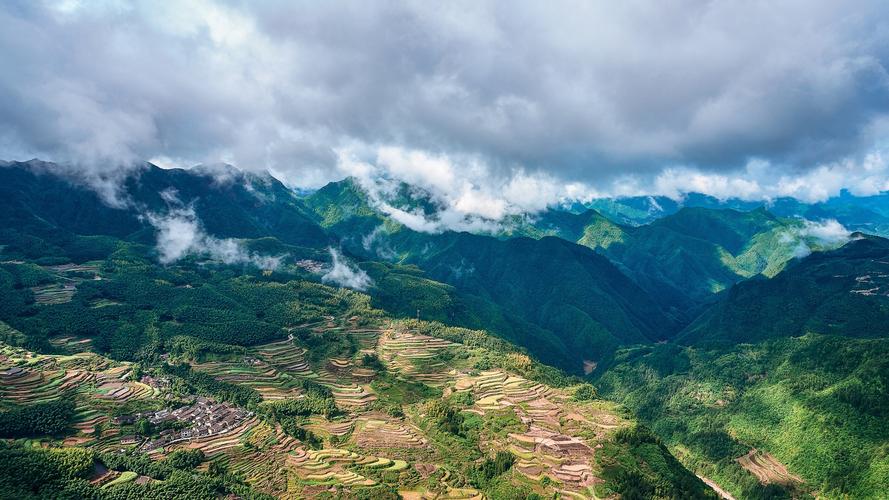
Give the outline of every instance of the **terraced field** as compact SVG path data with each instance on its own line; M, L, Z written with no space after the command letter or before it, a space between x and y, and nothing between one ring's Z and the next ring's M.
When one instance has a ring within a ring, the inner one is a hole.
M37 304L44 305L60 304L72 301L77 286L73 283L62 283L60 284L54 283L30 288L34 296L34 300Z
M547 477L567 493L585 497L594 495L592 488L601 480L596 477L595 450L598 442L623 423L615 413L594 403L581 404L573 402L564 391L555 390L500 370L491 370L472 376L461 377L452 387L455 392L471 392L475 402L470 411L481 415L506 410L512 410L526 429L522 432L510 432L502 445L517 457L515 469L536 482ZM593 439L589 439L590 430L593 430Z
M384 414L376 413L361 415L354 423L353 440L356 446L363 449L401 449L424 448L428 446L428 442L422 435L420 430L403 421Z
M150 437L134 436L134 423L110 419L118 407L161 409L165 389L132 380L132 365L112 362L91 351L65 355L36 355L7 346L0 349L0 400L21 403L44 401L72 393L77 406L73 433L65 438L64 444L117 452L123 449L143 449L156 460L178 449L200 449L208 459L200 468L206 471L212 461L241 477L254 488L277 497L309 498L323 491L345 491L391 485L396 477L406 499L482 499L482 493L468 485L463 463L454 463L416 409L443 392L416 382L440 387L446 395L470 392L472 404L464 411L495 419L510 411L522 429L479 437L486 450L508 450L516 456L512 474L536 485L548 480L566 496L591 497L598 478L594 459L597 441L624 423L609 410L571 401L566 390L556 390L502 370L470 371L470 362L441 355L457 344L411 331L349 328L330 320L316 327L320 331L355 336L361 349L310 363L307 351L292 338L253 347L234 358L192 363L192 368L222 381L254 388L267 400L301 398L300 379L309 379L330 388L338 407L345 412L330 419L319 416L306 417L297 424L320 438L323 448L314 449L286 434L280 426L251 414L230 428L207 435L163 441L155 434ZM72 353L90 346L87 340L69 337L51 339L57 349ZM102 485L138 480L113 473L101 477ZM378 374L379 366L364 360L365 354L377 354L391 375ZM377 395L369 384L388 383Z
M87 338L69 337L56 337L49 340L50 344L57 349L69 353L78 353L91 351L92 345L92 339Z
M752 449L746 454L736 459L741 466L755 476L762 484L770 484L772 483L785 485L800 484L803 482L801 478L790 473L785 466L774 457L768 453L760 451L756 449Z
M36 303L43 305L59 304L71 301L76 291L76 284L87 279L100 279L100 265L96 263L88 263L86 264L68 264L52 266L45 266L44 269L54 275L58 282L37 286L31 288Z
M309 364L305 358L305 349L297 346L290 340L283 340L285 341L276 342L259 346L253 349L253 352L266 363L278 370L295 376L314 377Z
M43 370L31 368L13 367L8 367L0 370L0 401L18 404L25 404L42 402L57 399L66 393L74 390L93 379L93 375L87 372L78 370Z
M287 491L289 479L288 469L284 466L289 452L297 448L299 444L296 440L286 435L280 427L274 428L264 423L259 423L249 428L241 437L241 446L234 446L228 447L214 457L214 461L226 467L231 471L240 475L255 488L272 495L280 495ZM249 443L248 447L243 445Z
M434 489L428 488L417 490L402 490L398 493L406 500L482 500L486 497L476 489L469 487L455 487L451 484L452 478L450 471L444 469L439 476L439 480ZM429 465L430 468L435 469L435 466Z
M315 381L329 388L332 393L337 405L341 408L349 410L360 410L365 408L378 398L369 386L361 384L351 381L351 376L346 372L342 375L333 372L326 368L322 368L319 372L318 376Z
M347 371L341 374L335 373L326 368L317 373L308 370L308 366L298 348L281 346L275 343L256 350L264 356L262 360L210 362L192 364L194 369L207 373L219 380L251 387L255 389L267 400L277 400L299 397L301 393L296 387L296 377L312 379L321 384L330 388L338 406L347 409L362 409L377 399L369 387L351 382ZM273 358L276 351L284 354L283 358ZM289 372L288 367L296 369Z
M437 357L440 352L457 344L441 339L411 332L392 330L386 330L379 339L378 352L381 358L388 362L389 371L394 371L418 381L437 386L445 385L452 381L456 373Z
M76 279L79 274L82 280L84 276L100 277L100 272L101 262L87 262L89 263L77 264L70 263L60 265L44 266L44 269L63 278Z
M360 349L364 350L373 351L377 345L380 337L383 333L383 330L379 329L361 328L353 328L345 331L344 333L353 337L357 342Z
M277 400L298 397L300 392L294 388L295 381L292 376L279 370L274 366L258 359L246 359L248 360L225 361L191 364L194 369L208 374L219 380L236 384L249 386L256 390L267 400Z
M249 439L251 430L262 423L256 417L252 417L244 422L240 425L219 433L204 437L191 439L181 444L175 444L165 447L163 451L168 452L181 447L192 449L201 449L207 457L211 459L215 458L230 449L242 446L243 442Z
M133 400L142 399L146 399L155 396L155 390L149 386L138 382L106 381L96 386L95 395L100 399L122 403Z
M340 484L348 486L371 486L377 484L376 480L369 479L349 469L348 466L359 466L371 469L396 472L405 470L409 466L406 461L368 455L362 455L345 449L331 448L319 450L308 450L300 448L288 454L287 464L301 480L308 484Z

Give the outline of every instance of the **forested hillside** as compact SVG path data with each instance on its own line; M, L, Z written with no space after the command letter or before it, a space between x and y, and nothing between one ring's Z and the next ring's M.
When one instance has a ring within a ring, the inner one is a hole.
M796 336L811 332L862 338L886 337L889 333L889 304L886 299L889 288L889 240L878 237L858 234L851 242L836 250L815 253L791 265L772 279L758 279L738 284L727 293L716 305L701 316L678 337L681 343L723 342L734 343L753 342L779 336Z
M449 231L439 234L429 234L411 230L373 209L367 197L352 180L328 185L309 197L306 203L315 209L322 223L341 238L344 246L352 253L363 257L416 266L432 279L452 286L461 297L459 308L450 319L476 328L483 325L523 346L547 362L579 373L584 361L597 362L618 346L661 339L677 331L682 324L661 311L660 305L603 257L585 248L562 239L496 238L492 236Z
M730 209L682 208L673 213L641 226L618 225L592 209L578 214L552 210L535 217L518 220L504 235L520 234L533 237L556 236L588 247L606 257L654 298L680 322L689 322L722 291L743 280L759 275L770 277L776 274L804 248L823 248L837 243L821 241L805 234L805 224L802 220L778 218L762 208L749 211L739 211Z
M689 468L715 481L738 498L785 498L811 492L827 498L878 498L889 482L889 458L886 453L889 431L885 424L889 414L889 338L860 339L811 333L804 335L734 345L685 347L669 344L622 350L596 383L605 396L627 404L658 434Z

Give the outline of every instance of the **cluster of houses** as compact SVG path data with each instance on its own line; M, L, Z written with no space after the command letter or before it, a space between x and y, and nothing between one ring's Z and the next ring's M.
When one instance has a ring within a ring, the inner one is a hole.
M132 425L143 418L152 424L157 425L169 422L181 422L189 425L183 429L179 430L169 428L160 432L157 438L144 440L134 435L122 436L121 444L135 444L141 442L140 449L144 451L149 451L178 442L206 437L225 433L238 427L246 420L251 417L253 413L226 402L218 403L205 397L198 397L193 404L173 410L165 409L116 417L111 422L118 425Z

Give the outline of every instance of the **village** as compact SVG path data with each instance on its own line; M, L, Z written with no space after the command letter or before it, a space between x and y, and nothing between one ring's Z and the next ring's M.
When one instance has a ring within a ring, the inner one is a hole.
M196 397L195 403L172 410L166 409L115 417L111 422L117 425L132 425L142 420L147 421L152 427L179 423L187 426L183 428L165 428L153 439L135 434L121 436L121 445L138 444L141 451L152 451L179 442L222 434L238 428L243 422L253 416L253 413L226 402L219 403L206 397Z

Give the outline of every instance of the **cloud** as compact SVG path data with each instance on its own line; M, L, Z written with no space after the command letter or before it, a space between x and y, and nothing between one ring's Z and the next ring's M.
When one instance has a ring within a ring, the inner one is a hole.
M362 246L365 251L374 253L381 258L388 260L394 260L397 256L395 252L391 247L387 239L387 234L383 225L376 227L369 233L362 238Z
M791 255L795 258L802 258L808 256L814 250L836 248L842 246L851 239L851 232L835 219L826 219L818 221L812 221L803 219L800 227L782 233L779 238L779 243L788 244L796 241L796 244L791 251Z
M754 197L780 194L820 199L844 185L868 191L887 185L885 171L869 175L863 158L886 143L889 118L889 32L885 4L877 0L791 2L580 2L561 0L545 3L452 2L433 5L408 0L356 6L354 2L235 2L209 0L97 2L5 2L0 5L0 56L9 70L0 75L0 156L10 159L43 158L76 166L82 178L113 179L143 159L156 159L167 167L222 161L253 171L275 171L291 186L317 186L339 177L340 150L365 148L377 152L368 164L394 178L443 187L451 212L442 217L470 227L520 208L542 207L570 191L582 196L664 190L680 195L691 188ZM752 174L746 170L753 158L766 163L773 172Z
M812 250L804 241L800 240L797 244L791 251L791 254L793 258L801 259L811 254Z
M636 183L630 191L659 194L678 199L691 192L698 192L711 195L721 199L736 198L747 200L769 200L781 197L791 197L806 202L820 202L839 195L843 188L858 196L876 195L889 189L889 152L882 147L868 153L861 160L847 159L833 162L821 163L809 170L795 173L789 172L787 168L762 159L750 160L743 169L726 174L704 172L690 168L669 168L658 175L651 186L644 186Z
M577 185L565 186L555 179L543 173L530 174L518 168L503 175L499 174L479 157L461 155L431 154L426 152L392 147L343 149L338 151L339 160L338 167L341 172L356 179L367 194L372 205L398 222L414 230L433 233L448 230L479 232L493 232L499 229L499 223L505 216L538 211L582 190ZM407 183L413 188L412 199L431 203L436 209L430 213L421 207L399 204L402 183Z
M361 291L364 291L374 284L366 272L355 266L346 259L339 250L332 247L328 249L331 256L331 266L322 277L322 281L326 283L332 283L342 287L350 288Z
M144 217L156 230L156 245L159 261L163 264L170 264L190 255L199 255L228 264L250 264L262 269L274 270L280 266L283 256L264 256L247 251L241 242L231 238L219 239L205 233L192 206L171 208L166 214L146 213ZM169 201L175 200L175 194L168 190L161 195Z
M828 219L816 222L805 220L804 227L801 232L802 236L812 237L820 243L828 245L837 245L847 243L851 237L851 232L847 229L835 219Z

